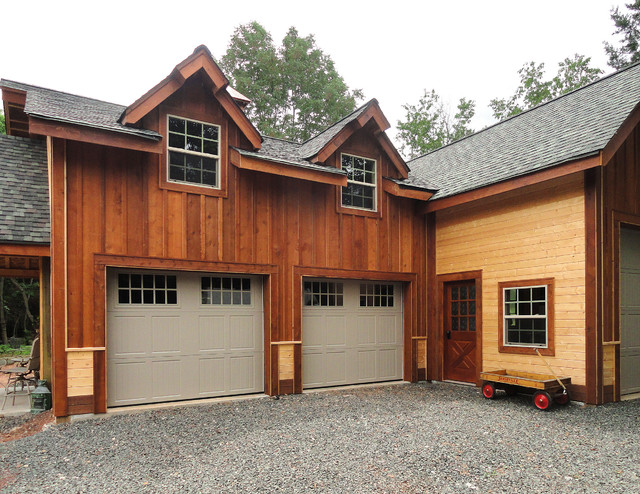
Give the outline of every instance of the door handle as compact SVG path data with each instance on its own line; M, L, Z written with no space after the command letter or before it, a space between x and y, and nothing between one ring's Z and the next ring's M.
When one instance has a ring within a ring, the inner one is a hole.
M446 332L447 339L450 339L451 337L451 332L452 331L448 330Z

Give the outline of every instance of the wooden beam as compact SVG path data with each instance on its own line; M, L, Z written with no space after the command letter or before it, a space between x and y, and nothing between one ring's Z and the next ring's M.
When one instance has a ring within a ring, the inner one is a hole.
M436 211L481 199L517 189L568 175L601 166L601 154L596 155L570 162L527 175L504 181L467 192L444 198L431 201L424 205L421 210L422 214Z
M231 163L238 168L303 180L328 184L347 187L347 179L346 175L332 173L280 163L263 160L257 158L240 155L236 150L234 155L230 156Z
M164 146L162 141L156 141L132 135L66 123L47 120L35 117L29 117L30 133L58 138L78 141L132 150L161 154L164 150Z
M10 269L0 268L0 277L15 278L39 278L40 273L39 270L30 270Z
M374 134L382 148L386 153L400 174L402 178L408 178L408 174L410 169L385 132L379 131Z
M15 256L50 257L50 248L49 244L10 244L0 244L0 255Z
M234 122L239 128L243 134L249 141L255 150L261 149L262 139L260 134L243 112L235 101L230 95L224 86L214 90L214 95L218 100L221 105Z
M602 165L606 166L613 157L622 144L624 143L634 129L640 122L640 102L632 111L614 135L612 139L608 142L602 152Z
M317 163L321 163L325 161L349 138L358 130L362 127L361 121L355 120L347 125L328 143L314 156L310 158L310 161Z
M430 192L428 191L401 187L400 185L388 179L383 178L383 190L388 193L395 196L419 200L426 201L433 196L434 192Z
M136 124L146 115L159 105L163 101L183 86L184 79L174 77L173 74L166 78L158 84L147 93L127 108L122 119L122 124Z

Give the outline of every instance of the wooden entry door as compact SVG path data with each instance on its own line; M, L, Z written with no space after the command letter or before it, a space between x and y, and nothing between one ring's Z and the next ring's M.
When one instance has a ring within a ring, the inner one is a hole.
M477 315L479 311L477 303L476 285L474 280L447 282L444 286L443 328L444 332L444 379L466 382L475 382L477 378L476 360L477 334Z

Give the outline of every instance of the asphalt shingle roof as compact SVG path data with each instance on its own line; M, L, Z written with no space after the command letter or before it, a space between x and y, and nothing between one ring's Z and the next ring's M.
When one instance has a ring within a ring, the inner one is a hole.
M19 243L50 243L50 221L46 141L4 135L0 135L0 242Z
M611 139L627 117L640 101L640 63L614 73L586 86L506 120L409 162L411 170L410 176L424 180L439 189L432 199L447 197L555 166L572 160L597 154Z
M2 79L0 83L0 87L6 87L26 92L25 114L32 116L52 120L138 136L155 140L160 140L162 135L154 131L121 125L118 121L126 108L125 106L44 88Z

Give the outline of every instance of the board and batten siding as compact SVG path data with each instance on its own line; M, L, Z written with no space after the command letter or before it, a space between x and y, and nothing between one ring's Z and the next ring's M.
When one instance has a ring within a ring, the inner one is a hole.
M498 332L502 326L499 320L499 282L551 278L555 279L555 357L545 357L557 374L571 377L574 385L585 385L585 209L583 176L579 174L532 186L510 193L437 212L436 223L436 275L482 270L482 370L506 369L544 373L549 373L542 359L536 355L499 353Z
M272 281L265 283L265 391L278 394L278 361L283 365L283 376L296 375L297 390L301 390L299 348L294 347L296 372L279 357L277 348L269 351L270 342L300 342L302 332L293 305L297 282L295 270L300 267L320 268L337 274L374 272L383 273L413 273L417 276L410 299L413 309L409 311L405 323L409 343L405 351L411 352L411 337L424 336L426 304L426 235L423 217L415 213L416 201L381 193L378 217L337 211L337 186L239 169L228 162L228 153L222 151L222 166L226 168L226 191L216 196L188 186L161 186L166 156L50 138L53 212L52 255L56 260L53 327L56 340L57 382L66 383L68 376L68 349L99 349L105 347L104 266L99 271L97 256L112 256L119 262L100 261L107 265L200 271L220 265L224 271L263 274L266 265ZM180 91L146 117L145 127L159 131L168 113L221 124L221 147L247 145L234 123L225 115L208 90L196 84L187 91ZM365 127L354 134L326 162L335 165L341 151L378 159L380 177L399 175ZM98 350L93 374L96 412L105 404L105 352ZM56 416L67 415L70 409L64 394L59 392L54 403ZM290 355L292 348L285 348L282 357ZM209 268L194 263L210 263ZM117 264L126 257L128 264ZM412 371L405 366L405 377Z

